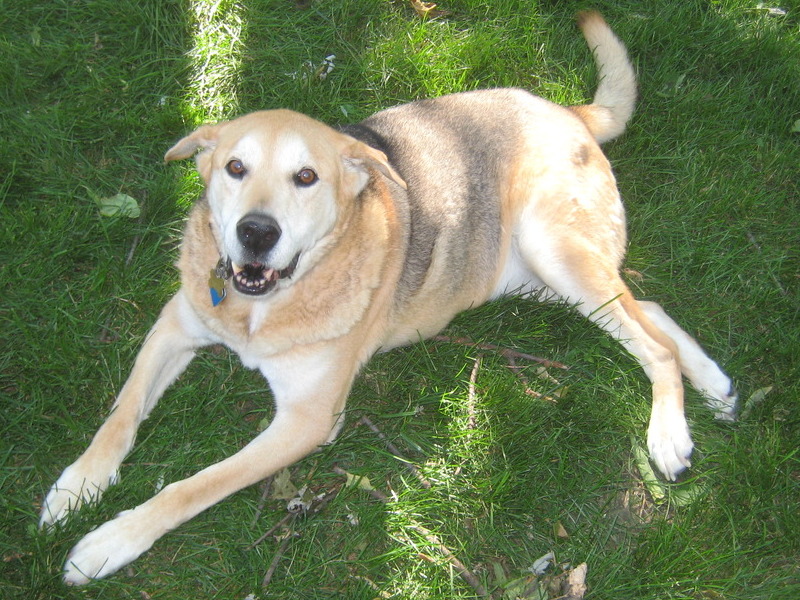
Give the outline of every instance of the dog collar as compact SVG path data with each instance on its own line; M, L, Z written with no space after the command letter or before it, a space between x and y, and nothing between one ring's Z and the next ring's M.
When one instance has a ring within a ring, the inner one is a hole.
M226 282L232 275L232 266L230 258L220 258L215 268L211 269L208 283L212 306L216 307L227 297Z

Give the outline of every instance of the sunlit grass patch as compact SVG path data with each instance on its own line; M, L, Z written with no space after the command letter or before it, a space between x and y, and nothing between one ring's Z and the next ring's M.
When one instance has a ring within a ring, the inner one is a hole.
M247 24L244 18L242 3L236 0L192 0L188 14L192 47L187 53L191 61L191 75L182 99L183 110L188 122L196 124L234 117L240 109L239 90L242 83L241 78L242 56L247 46Z

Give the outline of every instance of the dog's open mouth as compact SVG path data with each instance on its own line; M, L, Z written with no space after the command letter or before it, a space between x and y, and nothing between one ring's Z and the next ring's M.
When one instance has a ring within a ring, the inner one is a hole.
M249 263L242 266L237 265L233 265L233 274L232 278L233 284L236 290L243 294L250 295L262 295L270 291L276 284L279 280L291 277L295 270L299 259L299 252L287 267L281 270L272 269L261 263Z

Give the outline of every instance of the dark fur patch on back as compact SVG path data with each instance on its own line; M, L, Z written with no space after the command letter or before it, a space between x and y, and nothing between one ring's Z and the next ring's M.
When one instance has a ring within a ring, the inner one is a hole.
M433 252L439 232L439 225L426 210L421 210L418 193L411 188L405 198L407 205L399 207L405 215L408 222L409 234L408 245L401 277L398 287L398 299L403 300L412 296L421 287L431 263ZM400 176L407 180L404 171L408 161L402 159L402 149L363 122L358 124L343 126L339 130L383 152Z
M409 185L406 197L410 219L408 247L403 272L398 289L398 301L412 297L424 285L435 253L451 265L464 271L449 279L450 288L442 293L463 294L463 281L481 281L496 270L500 243L500 187L506 167L503 150L516 134L514 128L503 127L489 106L498 104L486 101L487 92L461 94L443 99L423 100L377 113L350 130L367 143L373 144L385 153L393 166Z

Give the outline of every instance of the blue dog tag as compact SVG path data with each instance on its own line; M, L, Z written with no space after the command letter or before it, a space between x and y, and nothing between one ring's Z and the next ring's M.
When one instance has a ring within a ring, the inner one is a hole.
M218 275L216 270L212 269L210 272L210 276L208 282L212 306L216 307L218 305L224 300L227 294L225 287L225 280Z
M220 258L215 268L210 271L208 282L209 289L212 306L216 307L226 298L227 292L225 285L227 279L231 278L232 272L232 268L230 259Z

